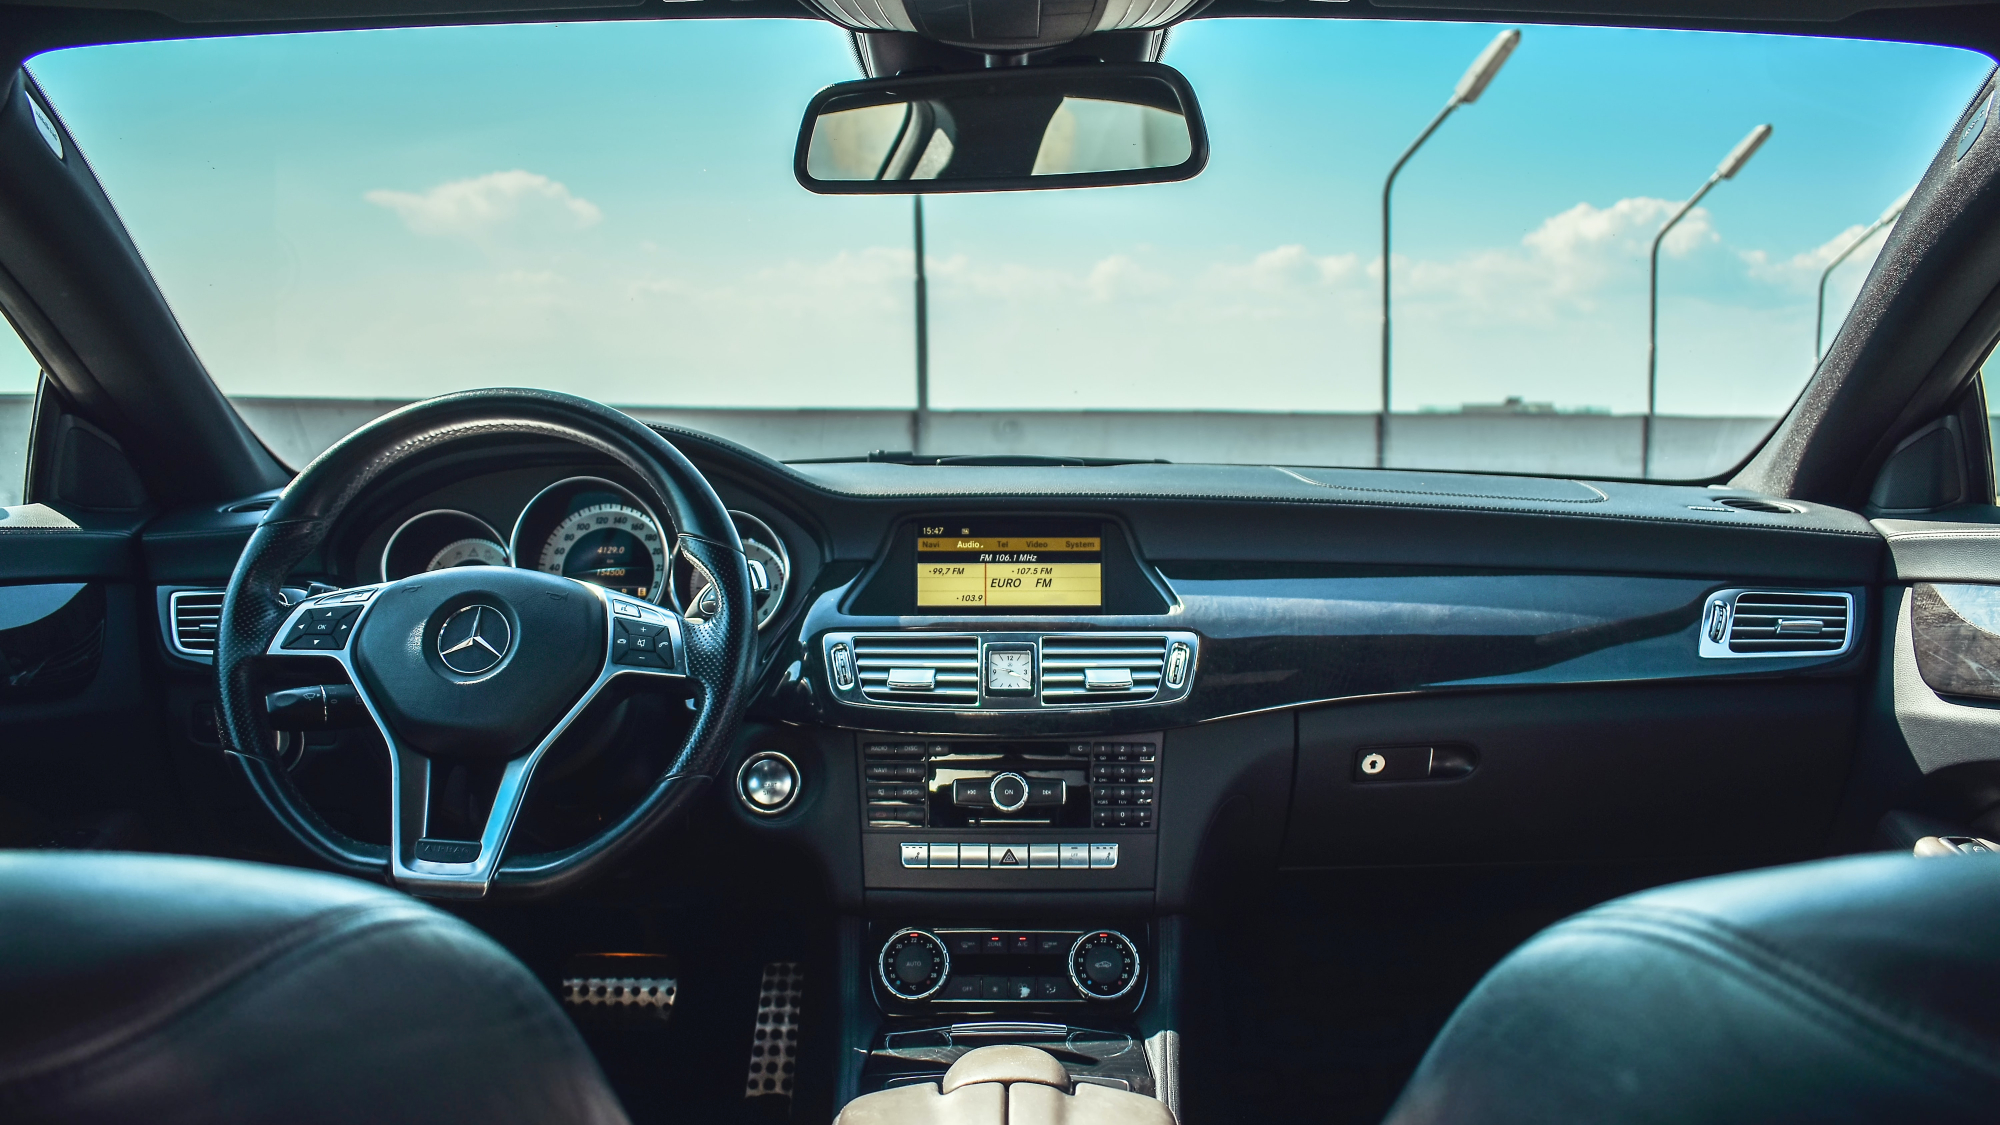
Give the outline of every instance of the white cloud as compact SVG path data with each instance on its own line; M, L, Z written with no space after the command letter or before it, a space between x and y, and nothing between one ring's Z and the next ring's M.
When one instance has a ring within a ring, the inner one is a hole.
M504 228L524 224L561 230L581 230L596 225L603 217L600 207L572 193L566 185L541 174L515 169L440 184L420 194L380 188L363 193L365 201L396 213L415 234L436 237L457 237L479 240Z

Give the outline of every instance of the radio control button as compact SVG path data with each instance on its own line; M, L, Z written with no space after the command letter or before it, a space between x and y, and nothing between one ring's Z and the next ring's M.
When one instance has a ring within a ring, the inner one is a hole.
M999 774L993 778L988 789L993 807L1002 812L1012 813L1020 810L1028 804L1032 791L1027 780L1017 773L1008 772Z

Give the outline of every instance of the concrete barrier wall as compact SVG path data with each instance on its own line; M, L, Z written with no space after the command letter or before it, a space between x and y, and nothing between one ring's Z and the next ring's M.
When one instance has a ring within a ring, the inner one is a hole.
M1032 454L1280 464L1370 465L1374 458L1375 416L1367 414L1262 413L943 411L929 414L919 446L927 451L969 455ZM1639 476L1643 419L1635 415L1399 414L1388 420L1387 463L1394 467L1621 477ZM713 433L782 460L860 455L876 449L911 449L914 419L908 410L791 410L630 408L635 416ZM404 403L399 400L246 397L233 400L251 426L283 461L298 468L357 426ZM1756 445L1775 422L1772 418L1673 417L1655 419L1653 475L1665 479L1705 478L1728 470ZM0 502L18 503L31 397L0 395Z
M1374 462L1375 416L1369 414L1122 412L937 411L928 415L920 443L923 450L968 455L1035 454L1250 463L1368 465ZM1413 414L1393 416L1389 421L1387 460L1391 466L1481 471L1620 476L1640 475L1641 417L1599 415ZM913 447L913 414L897 410L760 410L627 408L637 417L712 433L782 460L860 455L876 449L905 450ZM340 436L400 402L352 400L241 398L233 400L254 428L288 464L301 465ZM1767 418L1660 417L1655 423L1654 476L1670 479L1712 476L1733 467L1775 422Z

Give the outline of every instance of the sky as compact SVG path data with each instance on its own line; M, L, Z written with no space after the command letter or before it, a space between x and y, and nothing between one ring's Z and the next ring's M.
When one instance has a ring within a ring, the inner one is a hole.
M792 179L799 113L817 87L859 77L844 32L815 21L756 20L394 30L107 46L44 54L29 65L97 171L209 371L230 394L408 398L478 385L556 386L620 405L905 407L913 401L911 202L906 198L812 196ZM1785 411L1813 365L1814 288L1824 263L1917 180L1992 64L1983 55L1926 46L1675 32L1533 27L1481 100L1455 112L1396 183L1393 272L1397 410L1448 409L1515 396L1564 408L1638 412L1645 407L1646 246L1661 222L1752 126L1772 123L1772 140L1668 238L1661 264L1660 411L1679 414L1774 415ZM1203 104L1214 151L1202 176L1174 185L928 198L932 406L946 408L1377 410L1381 179L1499 27L1378 21L1198 20L1174 29L1164 61L1184 71ZM1834 274L1828 337L1871 263L1879 238ZM27 376L0 361L0 391L26 388Z

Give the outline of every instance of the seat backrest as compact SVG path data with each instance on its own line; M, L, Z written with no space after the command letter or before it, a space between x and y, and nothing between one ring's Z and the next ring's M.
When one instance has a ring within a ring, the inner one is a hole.
M0 1119L16 1125L38 1122L323 1122L332 1125L467 1121L552 1125L624 1123L626 1117L574 1028L549 994L517 960L474 928L402 894L350 879L279 867L180 857L94 853L0 852Z
M1680 884L1618 900L1559 923L1529 941L1489 973L1447 1023L1388 1116L1390 1125L1585 1122L1672 1122L1684 1125L1880 1122L1970 1123L2000 1121L2000 854L1929 858L1870 856L1803 864Z

